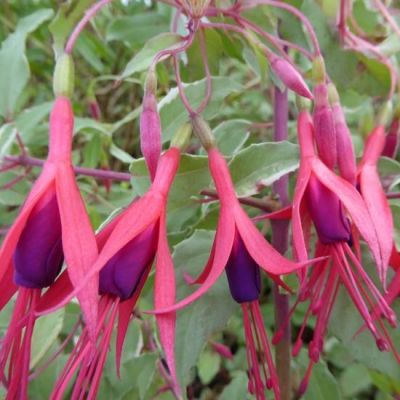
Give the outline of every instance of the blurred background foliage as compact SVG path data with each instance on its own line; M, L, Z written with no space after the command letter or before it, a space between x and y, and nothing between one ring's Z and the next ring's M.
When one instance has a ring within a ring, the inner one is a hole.
M79 38L75 51L76 80L73 104L76 117L73 161L77 165L132 173L132 182L108 181L79 176L78 182L85 199L95 229L115 210L124 206L147 189L149 181L145 165L140 153L138 124L146 70L157 51L176 42L176 35L169 33L175 10L162 3L116 0L99 14ZM213 95L204 115L210 122L223 153L228 157L238 196L271 197L270 185L282 175L294 172L298 166L298 149L296 144L294 95L290 92L290 142L272 143L272 96L274 84L280 85L261 56L236 34L212 30L205 35L213 83ZM0 157L25 153L42 159L46 157L48 119L52 98L52 75L55 57L61 50L69 33L92 1L9 0L0 2ZM242 400L248 398L244 340L240 308L230 298L223 276L214 288L193 305L179 313L176 352L179 377L182 384L188 386L188 398ZM346 296L340 296L332 319L323 359L316 367L305 400L370 399L384 400L400 396L400 369L390 354L380 353L367 333L352 337L362 323ZM335 26L337 0L292 0L291 4L299 8L311 21L317 33L330 76L339 89L358 155L362 150L364 138L372 127L377 103L387 95L390 85L390 76L386 67L374 58L341 48ZM175 261L179 299L190 292L182 277L183 272L197 275L209 254L218 215L216 203L199 203L201 190L211 185L206 158L194 139L182 162L170 196L168 227ZM140 311L152 308L152 281L150 277L138 304L137 318L132 322L125 347L121 380L116 377L112 347L109 355L98 399L173 399L172 395L164 390L158 368L162 353L152 351L148 341L153 340L159 350L153 319ZM32 369L39 374L30 385L30 399L47 399L53 383L72 347L68 345L50 368L40 374L40 365L59 347L80 317L78 305L73 302L63 310L38 321L33 343ZM37 168L20 167L0 173L0 232L5 235L38 172ZM165 144L187 116L178 96L172 64L167 61L157 67L159 86L157 91ZM354 15L358 24L396 65L400 42L373 8L369 0L354 0ZM247 18L268 30L307 48L308 42L300 24L288 14L265 6L246 12ZM189 100L195 105L200 103L205 92L204 70L199 54L199 45L197 40L181 59L181 71ZM390 190L397 190L400 165L396 160L383 159L381 165L382 180ZM265 278L262 307L269 334L273 333L274 322L271 289ZM294 384L298 384L309 362L305 349L293 362ZM311 65L303 56L290 53L308 77ZM304 317L305 305L293 317L294 339ZM0 316L0 330L6 330L11 310L11 305ZM215 343L225 344L234 358L223 357L216 349ZM394 199L392 203L397 229L399 224L400 203ZM392 332L396 344L400 349L400 332ZM220 5L229 5L229 0L217 0ZM308 326L305 337L311 336L312 326ZM178 28L179 34L184 32L183 21ZM268 224L261 227L268 234Z

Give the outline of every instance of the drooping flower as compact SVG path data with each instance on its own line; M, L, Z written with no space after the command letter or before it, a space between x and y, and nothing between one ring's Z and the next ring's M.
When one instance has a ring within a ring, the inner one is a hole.
M52 399L62 398L75 373L77 373L72 394L72 399L77 399L87 392L86 398L92 399L96 398L113 328L118 314L116 350L116 365L119 372L123 344L128 326L136 303L156 257L154 300L156 308L165 308L175 303L175 281L172 260L168 245L166 230L166 203L168 194L180 161L180 149L172 147L161 157L153 185L144 196L135 201L108 224L96 237L100 251L98 257L91 270L90 275L99 272L99 294L101 295L98 321L96 329L97 335L96 349L92 348L86 328L83 332L53 390ZM160 337L174 390L178 390L175 368L174 353L175 327L175 312L156 316ZM84 282L73 291L71 286L63 285L67 292L60 297L60 289L56 285L49 289L44 300L38 307L40 313L58 308L82 288L86 282Z
M293 240L296 257L301 261L308 258L309 233L304 234L303 225L304 219L310 218L314 225L318 236L315 253L316 257L329 256L313 266L310 271L303 279L298 299L292 310L292 313L300 301L309 301L309 306L293 350L295 356L302 346L302 334L310 315L316 315L316 324L312 340L309 345L310 364L299 391L303 393L306 389L313 365L318 360L323 347L323 341L332 309L340 286L344 286L371 333L375 337L378 348L383 351L391 347L397 357L389 335L381 319L371 316L375 307L379 309L380 314L394 326L396 325L395 315L361 264L358 254L354 254L352 247L359 248L358 238L359 233L367 243L377 262L379 271L382 261L375 229L368 210L361 196L354 186L336 175L315 155L313 138L314 132L311 118L307 111L303 110L299 114L298 129L301 157L299 174L295 190L292 215L293 223ZM281 327L273 341L279 341L283 327Z
M65 257L68 275L74 285L80 282L97 256L97 247L94 234L76 183L71 161L71 150L73 130L73 114L67 85L56 83L55 89L66 88L65 92L55 90L56 96L50 116L49 145L49 153L40 175L33 187L16 220L8 233L0 250L0 310L4 307L15 293L18 292L11 323L3 340L0 352L0 373L7 388L7 399L26 399L30 356L30 343L36 318L35 309L41 297L41 290L52 285L60 271ZM97 316L97 276L93 275L82 292L78 296L91 339L94 339ZM55 75L57 79L60 64L70 66L71 60L62 56L57 65Z
M301 263L295 263L285 258L268 243L241 207L235 193L234 187L227 164L220 152L213 144L210 129L204 120L194 121L194 130L207 130L202 137L202 142L207 144L207 148L210 170L219 198L221 209L217 229L210 257L203 271L197 279L190 282L202 285L190 295L173 306L164 308L158 308L153 312L158 315L180 309L188 305L200 297L213 286L225 269L232 298L242 305L245 329L246 343L249 372L249 390L255 394L257 399L265 399L264 392L266 388L272 388L279 399L279 386L258 302L261 287L259 267L267 272L269 276L281 285L287 287L280 276L295 271L309 264L308 259Z

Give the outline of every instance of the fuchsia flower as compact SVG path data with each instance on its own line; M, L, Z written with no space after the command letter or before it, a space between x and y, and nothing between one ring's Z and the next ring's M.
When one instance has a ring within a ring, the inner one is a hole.
M369 330L375 338L379 350L387 350L390 346L395 351L389 335L381 319L371 316L371 310L377 307L380 313L395 327L396 317L364 269L359 259L351 249L352 243L358 241L358 233L364 238L374 256L380 271L384 263L374 225L369 210L355 187L329 170L315 154L313 137L314 133L311 118L307 111L301 111L298 122L298 130L301 153L300 168L294 196L292 216L293 220L293 240L295 253L300 262L308 258L308 233L304 235L303 222L311 218L318 235L315 257L330 256L314 265L308 276L302 276L303 279L298 299L292 310L292 313L299 302L308 300L310 304L293 351L297 355L302 343L302 335L308 318L312 313L317 319L312 341L309 346L310 364L305 378L300 388L301 393L305 391L313 364L318 361L323 345L323 340L329 319L340 285L344 285ZM275 336L274 342L279 341L282 334L283 326ZM359 244L355 243L357 249Z
M173 146L161 157L154 182L148 192L141 198L135 201L104 228L97 236L97 241L100 251L98 258L93 265L89 276L99 272L99 291L101 295L98 321L96 327L97 345L94 350L86 328L82 334L53 390L52 399L61 399L75 373L78 371L71 399L79 399L88 391L87 398L92 399L96 398L115 320L118 315L116 350L116 364L119 371L123 343L134 307L150 271L154 259L156 256L155 295L155 308L165 308L175 303L175 281L172 261L167 241L165 216L167 196L179 164L180 150ZM175 328L175 312L157 316L161 342L173 384L177 390L174 354ZM71 286L66 282L56 285L49 290L39 307L39 312L59 307L86 285L87 277L73 292ZM62 304L58 302L62 291L66 292L61 296Z
M0 251L0 310L10 300L14 293L18 291L13 317L2 343L0 354L0 371L3 382L8 389L7 398L26 398L27 382L29 370L30 342L35 322L35 309L41 297L41 290L53 284L61 269L65 257L68 275L74 285L81 281L97 256L97 247L94 234L76 183L71 163L71 149L73 130L73 114L69 98L58 96L55 100L50 117L50 133L49 154L41 174L35 183L20 213L5 239ZM88 281L85 289L78 296L84 315L91 339L94 339L97 316L97 276L93 275ZM4 371L9 361L8 374Z
M210 257L204 270L198 278L191 282L201 284L200 288L183 300L171 307L159 308L155 311L156 315L177 310L186 306L197 299L212 287L225 269L231 294L235 301L241 304L243 313L249 371L249 390L256 395L256 399L265 399L264 388L272 388L277 399L279 396L279 384L266 334L258 301L261 288L260 268L267 272L269 276L282 286L286 286L279 276L283 274L288 274L301 268L311 262L295 263L286 259L273 248L256 228L251 220L243 210L238 202L227 164L217 148L211 147L208 152L210 170L219 196L221 207L217 229Z

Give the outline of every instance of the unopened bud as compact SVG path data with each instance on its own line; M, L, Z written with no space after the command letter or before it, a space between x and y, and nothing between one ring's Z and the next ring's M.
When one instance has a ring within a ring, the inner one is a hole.
M302 76L296 69L293 65L292 65L286 60L275 55L276 54L271 53L269 57L271 68L274 72L284 84L285 86L301 96L302 96L312 100L313 96Z
M324 84L320 84L315 87L314 93L315 101L315 107L313 115L315 134L315 138L320 158L326 164L328 168L332 169L335 167L337 159L336 138L334 120L332 110L328 100L328 95L327 86Z
M356 184L356 165L354 148L351 136L351 134L346 122L344 113L340 103L340 99L335 86L331 82L328 86L328 96L332 109L332 113L334 121L334 126L336 138L337 160L340 175L349 182L354 185Z
M181 125L177 132L174 136L171 142L171 147L175 147L181 150L184 150L188 145L190 141L192 133L192 125L188 122L182 125Z
M74 65L73 60L71 55L64 53L57 59L53 79L53 89L55 96L61 96L70 98L72 96L74 87Z
M161 154L161 125L160 118L157 107L157 100L155 94L155 89L156 81L153 75L149 74L145 84L145 94L143 100L143 107L140 119L140 136L141 150L147 164L152 179L154 179L157 168L158 161Z
M206 121L199 115L194 115L191 120L193 131L198 137L203 147L208 150L215 146L215 139L213 135L210 127Z
M397 116L392 121L388 133L386 137L384 150L382 151L382 155L388 157L392 158L396 158L399 146L400 140L400 120Z

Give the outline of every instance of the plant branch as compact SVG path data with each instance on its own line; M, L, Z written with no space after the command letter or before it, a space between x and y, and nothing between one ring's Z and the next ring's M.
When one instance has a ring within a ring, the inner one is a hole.
M81 167L77 167L73 167L76 174L81 175L88 176L99 179L107 179L119 181L124 181L129 182L131 178L131 174L122 172L119 172L102 169L97 169ZM31 166L42 167L46 161L44 160L28 156L8 156L4 157L5 160L20 165L26 165Z

